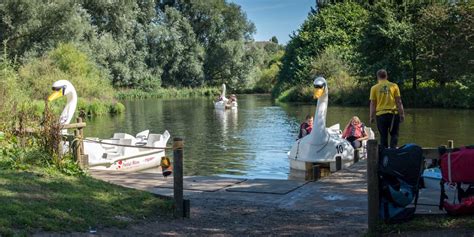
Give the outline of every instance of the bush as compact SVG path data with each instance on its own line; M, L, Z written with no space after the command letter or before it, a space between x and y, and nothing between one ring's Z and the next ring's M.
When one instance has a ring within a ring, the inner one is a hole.
M31 59L19 69L19 76L23 84L24 88L29 88L31 98L42 100L50 93L51 86L55 81L63 79L69 80L74 86L79 97L91 99L94 98L105 100L109 100L113 99L114 91L108 79L108 74L100 69L86 54L80 51L73 44L60 44L57 48L49 52L40 58Z
M213 97L218 95L221 93L219 88L211 87L204 87L200 88L161 88L148 92L140 90L135 89L123 90L117 92L115 96L116 98L121 100L128 99L137 99L160 98L179 98L200 97L204 96L209 97Z

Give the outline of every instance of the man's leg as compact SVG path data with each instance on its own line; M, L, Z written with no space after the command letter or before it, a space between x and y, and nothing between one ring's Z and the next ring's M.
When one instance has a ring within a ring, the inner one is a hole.
M393 126L391 127L390 134L391 138L390 141L390 148L396 148L398 143L399 129L400 119L399 115L394 115L393 118Z
M391 120L387 119L387 115L389 115L391 117L389 114L382 114L384 115L376 116L377 123L377 127L379 131L380 135L380 142L381 144L384 148L388 148L388 136L390 124Z

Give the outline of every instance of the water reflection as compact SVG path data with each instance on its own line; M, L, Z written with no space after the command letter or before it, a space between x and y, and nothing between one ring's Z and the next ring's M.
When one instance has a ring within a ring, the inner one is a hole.
M89 121L85 132L87 136L110 137L115 132L121 131L133 134L149 128L154 133L161 133L166 129L170 131L172 136L182 136L185 140L185 175L217 175L234 177L287 179L289 171L286 153L294 142L297 136L299 123L304 120L306 114L314 114L316 104L274 104L268 95L240 95L239 100L239 106L237 110L218 111L214 109L212 100L207 98L158 100L124 101L127 111L123 115L111 117L99 117ZM424 146L437 146L445 143L449 139L455 139L455 145L468 144L473 144L472 134L474 134L474 110L413 109L407 109L406 121L401 125L400 136L400 144L414 142ZM363 122L367 123L369 114L368 108L338 107L329 105L327 119L328 126L339 122L343 127L353 115L359 116Z

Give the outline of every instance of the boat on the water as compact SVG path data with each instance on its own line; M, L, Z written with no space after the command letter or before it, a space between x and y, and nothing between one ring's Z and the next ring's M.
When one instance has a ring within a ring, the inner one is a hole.
M327 128L326 125L326 118L328 102L328 86L326 80L322 77L317 77L314 81L314 98L318 100L314 117L313 128L310 134L302 138L295 142L288 154L291 169L302 170L306 170L306 162L329 164L331 172L336 170L336 157L341 157L342 168L350 166L354 160L354 149L348 141L342 138L342 134L339 123ZM374 133L370 128L366 128L366 132L368 133L370 139L374 139ZM365 142L363 142L363 147L365 147Z
M231 109L235 109L239 106L238 105L237 101L233 101L226 98L226 85L224 84L222 84L222 92L220 96L219 95L219 100L214 103L215 110L216 109L220 110Z
M165 148L170 136L169 132L165 131L161 134L151 134L149 130L145 130L134 136L124 133L115 133L113 137L108 139L90 138L83 139L84 148L84 152L88 157L88 164L91 169L119 171L137 171L159 166L161 161L161 157L165 156ZM54 83L52 87L53 92L47 100L51 101L63 96L67 96L67 102L65 107L60 116L60 122L62 125L69 124L73 117L77 106L77 94L73 85L68 80L59 80ZM61 134L67 134L67 130L61 130Z

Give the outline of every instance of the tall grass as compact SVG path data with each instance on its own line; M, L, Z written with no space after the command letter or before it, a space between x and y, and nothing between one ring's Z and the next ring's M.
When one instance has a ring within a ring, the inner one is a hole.
M213 87L203 87L199 88L161 88L148 92L136 89L130 89L120 90L116 92L115 97L117 99L123 100L126 99L137 99L160 98L178 98L201 97L211 97L219 95L221 93L219 88Z

